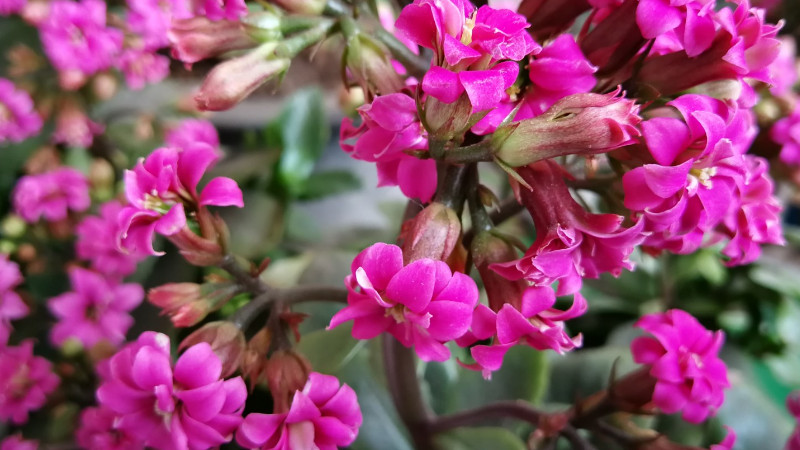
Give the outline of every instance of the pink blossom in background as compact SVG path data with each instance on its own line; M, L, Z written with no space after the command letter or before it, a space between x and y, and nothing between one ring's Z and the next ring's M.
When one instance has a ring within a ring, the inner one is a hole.
M55 0L49 3L49 13L47 19L39 26L42 43L46 54L54 67L60 72L69 74L74 73L87 77L112 66L114 59L121 50L123 37L122 31L106 26L106 3L101 0L82 0L78 2L70 0ZM78 88L80 84L76 86L62 86L71 89Z
M664 313L644 315L635 325L653 336L637 337L631 344L631 351L635 362L651 366L650 375L656 379L656 383L652 401L654 405L666 414L671 414L681 411L684 420L694 423L699 423L705 420L709 415L713 416L724 401L724 389L729 387L726 364L717 356L725 339L722 331L712 332L703 327L694 317L682 310L674 309Z
M77 339L87 350L103 340L115 345L125 342L125 334L134 322L129 313L144 299L144 291L140 284L119 284L115 281L105 279L102 275L86 269L75 267L70 271L69 275L73 291L48 299L48 308L58 321L51 330L50 335L51 341L58 346L62 345L69 339Z
M564 180L563 169L554 162L549 160L516 169L522 178L530 185L531 190L521 185L518 189L521 202L532 215L537 234L536 240L521 259L505 263L492 264L491 268L509 280L524 278L537 286L545 286L559 281L557 295L570 295L580 290L583 278L598 278L603 272L618 276L623 269L632 270L635 265L628 259L634 247L640 243L644 237L642 233L643 223L638 221L628 228L622 227L623 217L613 214L594 214L587 211L573 199Z
M302 391L296 391L291 405L288 411L281 411L274 414L251 413L246 416L236 435L236 440L242 447L276 450L320 449L332 450L352 444L355 440L362 422L362 416L355 392L346 384L340 384L336 377L312 372Z
M35 110L33 101L25 91L16 88L12 82L4 78L0 78L0 145L9 142L19 142L38 133L42 126L42 119Z
M216 129L212 123L206 120L200 119L185 119L180 121L177 125L166 132L165 141L166 146L181 149L189 148L198 144L204 144L216 150L220 147L219 137Z
M27 175L19 179L12 194L14 209L16 213L29 223L34 223L42 218L48 221L57 221L67 218L69 211L82 212L89 208L91 203L88 182L85 176L77 170L67 167L63 167L52 171L35 175Z
M692 57L696 56L709 48L715 36L714 11L715 2L711 0L640 0L636 12L636 21L645 39L653 39L670 32L675 32L675 35L688 55Z
M795 166L800 166L800 108L796 108L791 115L782 118L777 121L770 130L769 135L773 141L781 146L781 149L779 157L781 161L788 165Z
M406 153L405 150L427 150L427 135L418 118L415 100L402 92L376 97L372 103L362 106L358 110L363 123L356 128L350 118L343 118L340 134L340 144L343 150L355 159L376 163L379 181L378 186L399 186L404 195L410 198L417 198L424 203L430 201L436 190L437 174L435 161L430 159L420 159ZM355 144L349 144L350 140L355 140Z
M4 346L7 342L12 329L10 322L14 320L20 319L28 315L29 309L18 294L14 290L23 280L19 267L16 263L8 259L8 255L0 254L0 347Z
M248 10L244 0L189 0L193 14L196 16L201 16L213 21L226 20L237 21L246 15Z
M535 87L534 91L526 101L536 106L533 108L540 113L545 111L557 101L569 95L591 91L596 83L594 73L598 70L584 56L572 35L564 34L558 37L548 44L536 55L532 59L528 67L529 71L529 76Z
M796 423L795 428L788 440L785 447L786 450L800 450L800 391L794 391L788 395L786 399L786 407L788 411L793 417Z
M148 84L153 84L161 81L169 75L169 58L151 51L134 49L127 49L122 52L117 60L116 65L124 75L128 87L133 90L139 90L143 88Z
M118 418L117 414L106 408L102 407L88 407L81 412L80 421L80 425L75 434L76 443L86 450L140 450L144 449L144 444L127 433L119 429L116 424Z
M186 19L192 17L188 0L127 0L128 11L127 20L128 28L142 38L146 50L155 50L169 45L167 35L173 19Z
M40 447L37 441L29 440L24 440L21 434L15 434L17 435L12 435L0 441L0 450L36 450Z
M406 347L413 347L420 358L426 361L444 361L450 357L450 352L443 343L459 338L468 331L478 296L477 286L469 276L459 272L453 273L445 262L424 258L404 266L401 248L394 245L377 243L360 252L351 265L351 274L344 279L349 292L347 306L332 317L329 328L334 328L348 321L353 321L352 336L357 339L372 339L384 332L390 333Z
M7 16L20 13L25 7L27 0L0 0L0 16Z
M218 161L219 155L212 147L195 145L191 148L179 149L166 147L157 149L146 158L139 161L133 170L125 170L125 192L129 204L125 206L119 216L120 238L123 248L133 251L157 255L152 246L153 233L157 233L168 236L176 234L186 225L186 216L185 205L194 208L201 206L232 206L243 207L242 193L235 181L226 177L218 177L210 180L201 193L197 193L197 185L207 170Z
M222 367L219 359L206 342L189 347L178 359L174 366L171 362L169 337L161 333L145 332L134 342L126 346L111 358L109 375L98 388L97 395L100 406L110 410L119 416L114 426L148 446L163 450L183 450L215 447L230 441L242 420L242 413L247 395L247 389L241 377L224 380L220 378Z
M52 371L52 364L44 358L33 355L33 340L25 340L17 346L0 347L0 420L19 425L26 423L28 419L28 413L44 406L47 396L57 388L60 379Z
M53 134L52 139L54 143L62 143L68 146L87 148L92 144L95 135L98 135L103 132L105 128L102 124L92 121L82 107L72 102L68 102L62 105L56 114L56 128Z
M772 82L770 89L771 94L775 96L784 96L791 95L793 87L798 80L797 47L795 39L789 35L784 35L779 38L781 43L780 50L777 57L770 65L770 75Z
M148 255L131 251L122 251L117 244L117 237L120 231L118 217L123 208L122 204L114 199L100 206L99 211L99 216L87 216L78 225L75 231L77 238L75 245L76 254L79 258L90 262L92 269L111 279L120 279L135 272L138 263Z

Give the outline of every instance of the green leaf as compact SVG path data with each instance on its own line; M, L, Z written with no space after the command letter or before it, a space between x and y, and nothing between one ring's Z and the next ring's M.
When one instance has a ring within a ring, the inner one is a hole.
M290 197L296 197L304 191L304 186L312 172L317 160L322 154L329 137L329 125L325 116L321 92L315 88L297 92L289 98L281 114L273 125L267 129L274 131L277 126L280 133L280 139L282 150L281 156L277 164L277 181Z
M510 431L504 428L496 427L475 427L473 428L462 428L440 435L436 437L436 442L440 448L451 450L484 450L488 449L497 450L524 450L527 448L524 442L520 438Z
M351 337L352 324L348 323L331 330L320 330L304 335L297 346L298 351L307 357L315 371L323 373L335 373L350 362L363 347L366 341L359 341Z
M752 269L750 273L750 278L757 284L795 298L800 298L800 278L797 277L797 269L792 265L769 263L765 260L761 260L763 261Z
M609 378L615 363L617 378L621 377L633 370L637 366L633 363L628 347L602 347L575 351L562 356L555 355L551 358L550 387L547 392L547 401L570 404L574 402L576 398L586 397L608 387Z
M341 193L358 189L362 186L360 180L356 175L351 172L343 170L335 170L316 173L307 180L298 196L302 200L311 200L336 195Z

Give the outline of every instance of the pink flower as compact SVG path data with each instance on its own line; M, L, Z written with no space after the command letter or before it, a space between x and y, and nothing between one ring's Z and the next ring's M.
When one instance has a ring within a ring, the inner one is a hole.
M536 87L528 101L534 103L539 113L544 112L559 100L569 95L589 92L597 82L593 74L598 70L586 58L576 43L574 37L564 33L545 46L541 52L533 57L528 67L530 79Z
M547 286L559 280L558 295L574 294L582 287L582 278L596 278L606 272L618 277L623 269L632 270L633 264L628 258L634 247L643 239L642 230L643 224L640 220L629 228L622 227L623 217L612 214L593 214L587 211L573 199L563 178L563 169L554 162L549 160L516 170L531 188L519 187L519 195L522 203L531 214L537 233L536 240L521 259L505 263L498 263L491 266L494 271L511 280L523 278L538 286Z
M169 75L169 58L150 51L133 49L126 49L118 58L116 64L125 77L126 82L129 88L133 90L139 90L143 88L148 84L153 84L161 81Z
M129 205L125 206L119 216L122 246L132 251L138 251L154 255L158 254L152 249L152 237L155 232L167 236L175 235L185 227L187 222L185 208L196 209L203 206L232 206L243 207L242 193L235 181L224 176L211 179L201 193L197 194L197 185L206 171L215 164L219 157L218 152L206 145L196 145L188 149L158 148L145 159L140 160L134 169L125 171L125 190Z
M69 211L80 212L87 210L91 203L88 190L88 182L83 174L72 168L63 167L52 171L36 175L28 175L21 178L17 183L12 194L15 212L29 223L35 223L42 217L48 221L57 221L67 218Z
M11 81L4 78L0 78L0 145L9 142L20 142L38 133L42 126L42 119L34 109L34 105L29 95L24 91L17 89Z
M168 130L165 137L165 142L168 147L174 147L180 149L186 149L198 144L205 144L214 149L218 149L220 145L217 131L211 122L201 119L184 119L176 126Z
M122 204L114 199L100 206L100 216L86 216L76 228L77 240L75 246L77 256L81 259L90 261L92 269L111 279L120 279L131 274L136 270L137 264L145 258L146 254L131 251L125 252L119 249L117 242L117 237L120 231L118 217L123 208Z
M109 376L98 389L97 397L101 407L107 408L118 415L116 427L150 447L166 450L182 450L215 447L230 441L234 432L239 425L247 393L242 377L220 380L221 362L207 343L200 343L188 348L172 367L170 355L170 340L165 334L145 332L133 343L129 344L111 358Z
M775 96L784 96L791 95L793 91L793 87L798 79L797 50L796 40L791 35L784 35L779 38L780 42L780 50L777 57L770 65L770 76L772 81L772 85L769 91Z
M356 128L350 118L344 118L341 126L340 143L342 149L356 159L377 163L379 186L389 186L398 185L403 193L410 198L417 198L424 203L430 201L436 191L437 175L435 160L420 159L406 153L405 150L427 150L427 137L418 117L415 100L406 94L396 93L377 97L371 103L358 108L363 123ZM345 142L356 138L354 146Z
M122 47L122 31L106 26L106 3L100 0L83 0L79 2L68 0L54 0L49 5L49 16L40 26L40 34L44 50L54 67L64 76L71 79L75 74L85 78L112 66L115 57ZM66 86L62 83L62 87L74 89L80 86L83 82Z
M201 16L213 21L226 20L236 21L247 15L247 7L244 0L190 0L190 5L195 16Z
M39 446L38 441L27 440L23 440L22 435L18 434L7 437L0 442L0 450L37 450Z
M780 160L788 165L795 166L800 166L800 108L796 108L791 115L782 118L777 121L769 131L769 135L772 140L781 146L781 151L779 156Z
M652 366L649 374L657 380L652 400L653 404L665 413L672 414L681 411L684 420L694 423L700 423L710 415L714 415L724 400L723 390L729 387L726 364L717 356L724 340L724 335L721 330L713 333L705 328L691 315L681 310L674 309L663 313L645 315L635 325L654 336L637 337L631 344L631 351L635 362Z
M84 109L74 102L65 102L58 111L56 115L56 128L53 134L52 139L54 143L62 143L70 146L87 148L92 144L94 136L103 132L105 128L102 124L97 123L91 120Z
M119 416L110 410L104 407L88 407L83 410L80 417L80 425L75 434L76 443L87 450L140 450L144 449L144 445L138 440L133 437L116 426Z
M59 384L59 378L51 371L51 363L46 359L33 355L33 340L25 340L18 346L0 347L0 420L19 425L27 422L29 412L40 408L45 404L46 398Z
M128 314L144 299L144 289L137 283L122 284L106 279L101 275L76 266L70 271L69 275L73 291L51 298L48 302L48 307L58 321L51 330L50 338L55 345L63 345L66 340L71 338L79 341L85 348L89 349L99 342L104 340L116 345L125 341L125 334L133 324L133 318Z
M636 21L645 39L653 39L672 31L677 31L676 36L689 56L696 56L710 47L715 35L714 16L715 1L711 0L640 0L636 12Z
M480 70L456 72L442 67L432 66L423 78L421 87L424 92L434 98L448 104L456 102L464 93L472 106L472 113L493 109L503 100L507 97L506 90L510 88L516 80L519 70L519 65L513 61L502 62L487 70Z
M23 280L21 273L17 264L9 260L7 255L0 253L0 347L4 347L7 342L12 329L10 322L24 317L28 315L29 311L28 307L14 290Z
M362 414L354 391L347 384L342 384L333 376L312 372L302 391L296 391L289 410L270 414L251 413L245 418L236 435L236 440L242 447L278 450L323 449L332 450L352 444L355 440L362 422Z
M0 0L0 16L8 16L22 12L25 7L27 3L27 0Z
M390 333L406 347L414 347L420 358L426 361L443 361L449 358L450 352L444 344L463 335L469 328L472 314L478 299L478 291L474 281L468 276L459 272L452 273L446 263L425 258L403 265L403 256L400 248L394 245L377 243L362 251L354 260L351 266L352 273L344 279L349 292L347 306L332 317L329 328L333 328L347 321L353 320L353 337L357 339L372 339L384 332Z
M144 40L145 49L150 50L158 49L168 45L167 35L173 19L187 19L192 17L187 0L127 0L128 11L127 20L128 29L137 34Z

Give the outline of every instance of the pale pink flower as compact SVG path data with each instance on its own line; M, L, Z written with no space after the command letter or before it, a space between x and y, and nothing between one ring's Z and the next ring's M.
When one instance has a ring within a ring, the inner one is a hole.
M51 330L50 337L54 344L62 346L67 339L75 339L88 349L101 341L106 341L117 346L125 341L125 334L134 321L129 313L144 299L144 291L141 285L134 283L122 284L106 279L101 275L86 269L75 267L70 271L69 275L73 291L48 299L48 308L58 320Z
M92 144L95 135L98 135L103 132L105 128L102 124L92 121L83 108L74 102L68 102L60 108L56 114L56 128L53 134L52 139L54 143L62 143L74 147L80 147L87 148Z
M124 75L128 87L133 90L139 90L143 88L148 84L153 84L161 81L169 75L169 66L170 62L168 58L151 51L135 49L127 49L120 54L115 64Z
M682 310L674 309L663 313L645 315L635 325L654 336L637 337L631 344L631 351L635 362L651 366L649 374L656 379L652 400L653 404L667 415L681 411L684 420L694 423L700 423L710 415L714 415L724 400L724 389L729 387L726 364L717 356L725 338L721 330L713 333L702 326L694 317Z
M230 441L242 420L241 416L247 395L247 389L241 377L226 380L220 379L222 365L208 343L199 343L187 349L172 366L170 354L170 340L165 334L145 332L134 342L129 344L110 359L110 374L97 390L99 404L117 414L116 427L149 447L165 450L180 450L216 447Z
M28 419L28 413L44 406L47 396L59 385L59 378L52 371L52 364L44 358L33 355L33 340L25 340L17 346L0 347L0 420L19 425L26 423Z
M333 328L346 322L353 320L353 337L357 339L372 339L384 332L390 333L406 347L413 347L420 358L426 361L443 361L449 358L450 352L444 344L460 337L469 329L472 314L478 299L478 290L474 281L468 276L459 272L453 273L445 262L424 258L404 266L401 248L394 245L377 243L360 252L351 265L351 274L344 279L349 292L347 306L332 317L329 328Z
M122 251L117 244L117 237L120 232L118 217L123 208L122 204L115 199L100 206L99 211L99 216L87 216L78 225L75 232L77 239L75 245L76 254L81 259L89 261L93 269L111 279L120 279L134 272L139 262L146 258L146 254L133 251Z
M34 109L34 105L32 100L26 92L16 88L12 82L4 78L0 78L0 145L9 142L20 142L38 133L42 125L42 119Z
M781 161L788 165L795 166L800 166L800 108L796 108L789 116L779 119L769 131L769 135L772 140L781 146L781 149L779 157Z
M85 176L75 169L67 167L63 167L52 171L36 175L28 175L21 178L17 183L12 194L15 212L29 223L34 223L43 218L48 221L57 221L67 218L69 211L82 212L89 208L91 202L88 189L88 182Z
M80 425L75 434L76 443L86 450L140 450L144 449L144 444L116 426L119 416L109 409L102 407L88 407L83 410L80 417Z
M362 416L355 392L346 384L340 384L336 377L312 372L302 391L296 391L288 411L278 411L273 414L252 413L246 416L236 435L236 442L245 447L274 450L323 449L332 450L352 444L355 440L362 422Z
M10 322L24 317L28 315L29 311L28 307L14 290L23 280L21 273L17 264L8 259L8 255L0 254L0 347L4 346L7 342L12 329Z

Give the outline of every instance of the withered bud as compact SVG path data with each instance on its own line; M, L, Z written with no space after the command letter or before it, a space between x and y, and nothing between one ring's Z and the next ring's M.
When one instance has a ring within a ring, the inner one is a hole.
M279 413L288 411L295 392L303 389L306 382L311 371L311 366L308 360L302 355L292 350L280 350L273 353L267 362L264 374L274 402L274 412Z
M246 345L244 336L242 332L236 325L229 321L217 321L208 323L185 338L180 344L179 349L181 350L202 342L207 342L222 362L222 378L226 378L235 372L240 365L242 358L244 354Z
M393 66L386 50L381 44L363 33L356 33L347 39L347 43L345 55L345 63L350 75L365 92L382 95L398 92L404 88L405 84Z
M162 309L162 314L169 316L174 326L179 327L187 327L195 325L205 318L209 313L221 307L236 293L237 287L231 283L206 283L202 285L194 283L169 283L150 290L147 295L148 301Z

